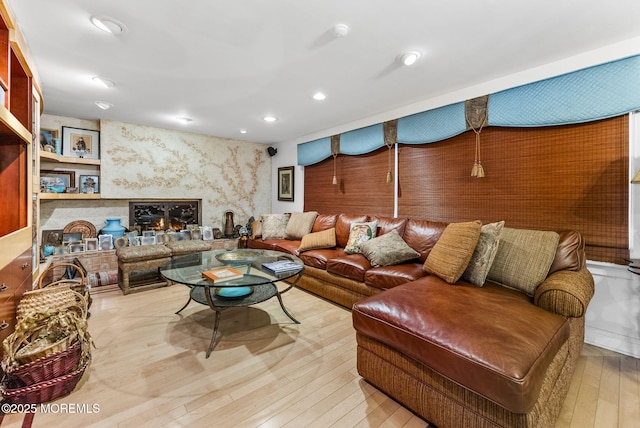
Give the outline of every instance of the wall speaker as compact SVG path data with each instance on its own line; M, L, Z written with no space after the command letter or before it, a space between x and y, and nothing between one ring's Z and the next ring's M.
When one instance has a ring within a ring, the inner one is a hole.
M272 147L268 147L267 151L269 155L270 156L272 157L276 155L277 151L277 148Z

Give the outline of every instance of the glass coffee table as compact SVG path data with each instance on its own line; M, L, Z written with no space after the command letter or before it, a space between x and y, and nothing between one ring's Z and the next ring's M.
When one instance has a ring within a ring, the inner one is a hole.
M214 348L222 311L230 307L250 306L267 300L276 296L283 311L295 323L300 324L286 309L282 300L282 294L288 291L298 282L304 270L304 264L300 259L290 254L277 251L265 250L241 249L232 251L222 250L207 251L175 257L160 268L160 274L167 280L186 285L191 288L188 301L176 314L185 309L192 300L209 307L216 312L211 341L206 355L207 359ZM213 282L202 277L202 272L225 266L231 267L241 272L243 277L222 282ZM264 267L262 264L284 260L293 262L291 269L280 273L275 273ZM286 288L280 291L275 283L288 279Z

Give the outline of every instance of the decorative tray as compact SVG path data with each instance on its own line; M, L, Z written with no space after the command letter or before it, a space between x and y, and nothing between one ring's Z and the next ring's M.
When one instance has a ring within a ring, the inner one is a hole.
M222 263L226 265L238 265L247 264L252 262L257 259L257 255L254 251L240 250L235 250L222 253L216 255L216 259Z
M87 221L83 220L77 220L71 222L64 227L63 233L82 233L82 238L96 238L96 230L95 226L91 223Z

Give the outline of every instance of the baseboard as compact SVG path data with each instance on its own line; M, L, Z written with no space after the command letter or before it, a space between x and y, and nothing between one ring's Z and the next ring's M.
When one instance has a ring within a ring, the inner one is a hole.
M593 327L587 325L585 328L585 343L637 358L640 358L640 338L626 336L613 332Z

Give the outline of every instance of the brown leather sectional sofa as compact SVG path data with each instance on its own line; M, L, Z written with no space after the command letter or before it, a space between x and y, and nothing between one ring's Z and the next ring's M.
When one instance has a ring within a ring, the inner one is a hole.
M536 289L534 297L488 281L480 288L460 280L453 286L423 270L423 263L447 226L444 222L369 216L319 214L315 222L312 232L335 228L337 248L306 251L297 255L307 266L297 286L351 309L358 344L357 363L359 373L368 381L424 418L440 427L540 427L553 426L564 401L584 338L584 315L594 290L593 278L585 266L584 242L577 232L562 232L553 262L546 280ZM396 230L406 243L420 254L418 259L395 266L373 267L362 254L346 254L344 250L352 222L378 221L378 235ZM274 249L296 254L301 241L273 239L264 241L258 238L249 240L249 248Z

